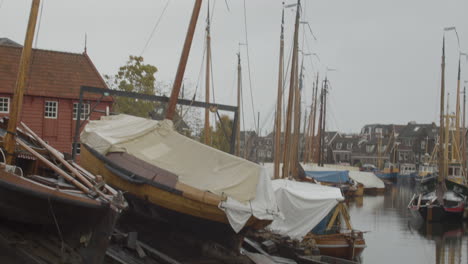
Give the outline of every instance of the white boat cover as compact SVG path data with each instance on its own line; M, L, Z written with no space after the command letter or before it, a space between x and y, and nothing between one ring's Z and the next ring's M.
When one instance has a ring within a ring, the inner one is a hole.
M127 115L122 114L113 116L105 116L97 121L90 121L86 126L81 135L81 141L100 153L104 155L110 152L125 152L149 163L178 175L180 182L204 191L208 191L221 196L227 196L228 200L223 205L234 230L239 231L245 223L244 219L248 219L253 213L257 218L272 220L275 215L279 215L275 200L271 200L273 193L270 181L264 168L252 162L237 157L208 146L182 135L173 129L173 125L170 120L158 121ZM241 205L248 206L248 210L240 209Z
M274 191L279 209L285 217L284 219L277 218L268 227L272 232L300 240L309 232L337 205L339 201L343 201L344 199L339 188L335 188L311 183L299 182L282 179L278 179L272 181Z
M377 188L381 189L386 187L383 181L377 177L374 173L370 172L356 171L350 171L349 174L350 178L351 178L357 182L361 183L363 184L365 189L373 188Z
M338 170L336 171L349 170L349 177L355 181L359 183L363 184L365 189L372 188L385 188L385 185L383 181L377 177L374 173L370 172L363 172L355 169L357 167L345 166L330 166L329 164L325 164L325 167L321 167L311 164L303 164L304 170L317 171L321 171Z

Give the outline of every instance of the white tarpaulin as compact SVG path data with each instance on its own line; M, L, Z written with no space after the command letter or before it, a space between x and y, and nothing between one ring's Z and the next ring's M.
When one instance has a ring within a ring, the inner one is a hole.
M339 201L343 201L344 199L339 188L335 188L311 183L299 182L282 179L272 181L273 188L279 209L285 218L283 219L275 219L268 228L273 232L300 240L309 232L337 205Z
M173 129L172 122L168 120L160 121L151 120L122 114L120 115L103 117L98 121L90 121L85 128L81 135L81 141L100 153L104 155L110 152L125 152L153 165L169 171L177 175L180 182L204 191L209 191L217 195L228 196L228 201L219 206L224 208L234 230L239 231L252 213L256 218L272 220L274 215L279 215L275 201L270 199L273 195L271 183L264 169L255 163L237 157L205 145L180 134ZM248 205L248 211L244 208Z
M364 172L358 171L356 167L346 166L331 166L325 163L325 167L320 167L312 164L303 165L305 170L316 171L328 171L332 170L341 171L345 171L345 170L349 171L349 177L355 181L359 183L363 184L365 189L370 188L385 188L385 185L382 180L377 177L374 173L370 172Z
M365 189L368 188L385 188L385 185L383 181L377 177L374 173L370 172L352 171L350 171L349 174L350 178L351 178L357 182L361 183L363 184Z

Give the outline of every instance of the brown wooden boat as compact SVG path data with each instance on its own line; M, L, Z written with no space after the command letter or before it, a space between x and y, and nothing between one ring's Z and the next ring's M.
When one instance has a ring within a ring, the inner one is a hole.
M315 234L311 232L304 237L303 242L315 245L320 251L320 255L326 255L338 258L353 260L359 257L362 252L366 247L365 241L363 236L363 232L352 229L349 216L346 205L343 203L339 203L333 212L325 230L322 230L320 234ZM341 227L343 221L347 229L343 231Z
M310 234L304 239L311 239L315 240L315 244L319 249L321 255L333 256L334 257L352 260L358 258L366 247L362 232L351 232L349 233L344 233L321 235L316 235Z
M213 224L218 225L229 226L229 222L224 211L219 208L219 204L227 198L225 198L207 191L203 191L182 183L177 179L177 175L148 163L126 153L109 152L106 156L102 155L84 143L81 152L81 162L84 168L95 174L101 175L105 178L106 182L118 189L125 191L125 195L132 209L139 212L152 217L159 217L168 218L172 220L179 219L190 219L199 223L201 219L207 221L207 225ZM272 221L259 220L252 216L248 221L246 227L263 228Z

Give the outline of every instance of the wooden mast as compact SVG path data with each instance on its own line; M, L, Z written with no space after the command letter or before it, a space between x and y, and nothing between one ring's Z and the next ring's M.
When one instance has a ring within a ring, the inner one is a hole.
M237 131L236 136L236 151L235 155L240 157L240 118L241 98L241 89L242 81L241 72L242 74L241 67L241 62L240 53L237 54L238 58L238 64L237 71L238 69L237 92L237 117L237 122L236 127Z
M464 87L463 95L464 93L463 100L463 119L462 128L463 126L462 133L462 140L461 138L462 146L462 152L463 150L462 157L463 157L462 160L462 174L465 178L466 180L467 176L466 165L467 161L466 146L466 103L466 87Z
M321 165L322 167L324 166L324 162L326 158L324 155L325 155L326 143L325 139L326 133L326 109L327 101L326 101L328 89L328 81L326 76L325 79L323 96L323 114L322 118L323 122L322 129L322 138L321 153L322 151L321 157L322 157L321 161Z
M193 38L201 6L203 0L195 0L195 2L190 22L187 32L182 52L177 71L174 83L168 105L166 113L166 119L172 120L174 116L175 111L180 90L185 70Z
M315 138L316 122L317 103L318 91L318 86L319 74L317 71L316 81L315 85L314 96L313 101L314 99L312 122L312 130L311 134L310 145L309 150L310 148L309 160L313 159L314 151L314 142Z
M297 68L298 46L298 37L300 9L300 0L298 0L295 23L295 27L293 45L293 51L291 72L290 79L290 83L288 101L287 111L286 118L285 143L284 142L285 149L283 157L283 178L289 177L290 167L291 142L290 136L291 132L291 122L292 110L294 99L294 93L296 78L295 79Z
M290 164L293 178L297 178L298 174L299 152L299 139L300 133L301 111L301 98L302 84L303 66L302 64L299 76L295 75L296 80L295 83L295 95L294 100L295 98L294 111L294 125L292 146L292 150L291 157L292 155L292 160ZM302 63L303 65L303 58Z
M7 133L5 137L5 149L7 156L6 162L9 164L14 164L15 136L18 123L19 122L22 109L24 89L26 85L30 68L31 61L32 47L40 2L40 0L33 0L32 2L28 25L21 57L19 67L12 103L12 109L7 129Z
M457 86L456 107L456 114L455 119L456 117L455 124L455 135L453 145L456 150L460 150L460 136L461 132L460 127L460 91L461 93L460 88L461 66L460 59L461 56L459 55L458 65ZM461 158L458 154L457 160L459 162Z
M438 184L443 183L446 173L444 154L446 146L445 138L444 133L445 135L444 122L444 115L445 81L445 35L443 38L442 56L441 69L441 86L440 109L440 117L439 140L440 141L439 148L439 167Z
M205 89L205 99L206 105L210 103L210 72L211 50L211 46L210 25L210 21L209 2L208 0L207 11L207 15L206 38L206 60ZM210 145L210 110L209 108L205 108L205 112L204 135L204 143L208 145Z
M317 136L318 140L317 157L317 165L319 166L321 165L322 153L321 148L322 150L322 133L323 135L322 127L323 123L322 119L323 115L323 104L324 90L324 86L322 81L322 84L320 96L320 108L319 119L318 126L319 124Z
M281 27L280 44L280 53L279 64L278 79L277 102L276 112L275 127L275 139L274 152L275 150L274 159L274 179L280 178L280 164L281 142L282 112L282 108L283 80L284 68L283 70L284 64L284 8L283 6L282 15Z

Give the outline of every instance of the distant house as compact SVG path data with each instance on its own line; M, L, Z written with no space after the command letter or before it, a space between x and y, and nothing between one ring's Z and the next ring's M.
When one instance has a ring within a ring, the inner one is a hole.
M423 163L423 159L426 153L430 155L433 151L435 147L438 135L438 128L435 123L429 124L418 124L414 122L409 122L405 127L400 133L398 137L399 144L397 150L398 154L398 163L412 163L417 165Z
M331 147L333 154L333 163L344 163L348 164L353 165L358 162L353 162L353 153L357 153L361 139L358 135L341 135L335 138L331 145Z
M90 86L104 89L108 89L104 81L87 54L83 54L33 49L32 56L32 62L28 81L25 88L23 107L21 114L21 120L25 123L47 142L62 152L71 152L78 107L80 86ZM3 37L0 42L0 117L9 115L12 107L11 101L16 82L22 49L21 45ZM112 98L91 94L85 94L82 109L81 119L98 119L105 111L107 107L111 107L113 102ZM100 110L101 114L91 109L96 105L95 110Z

